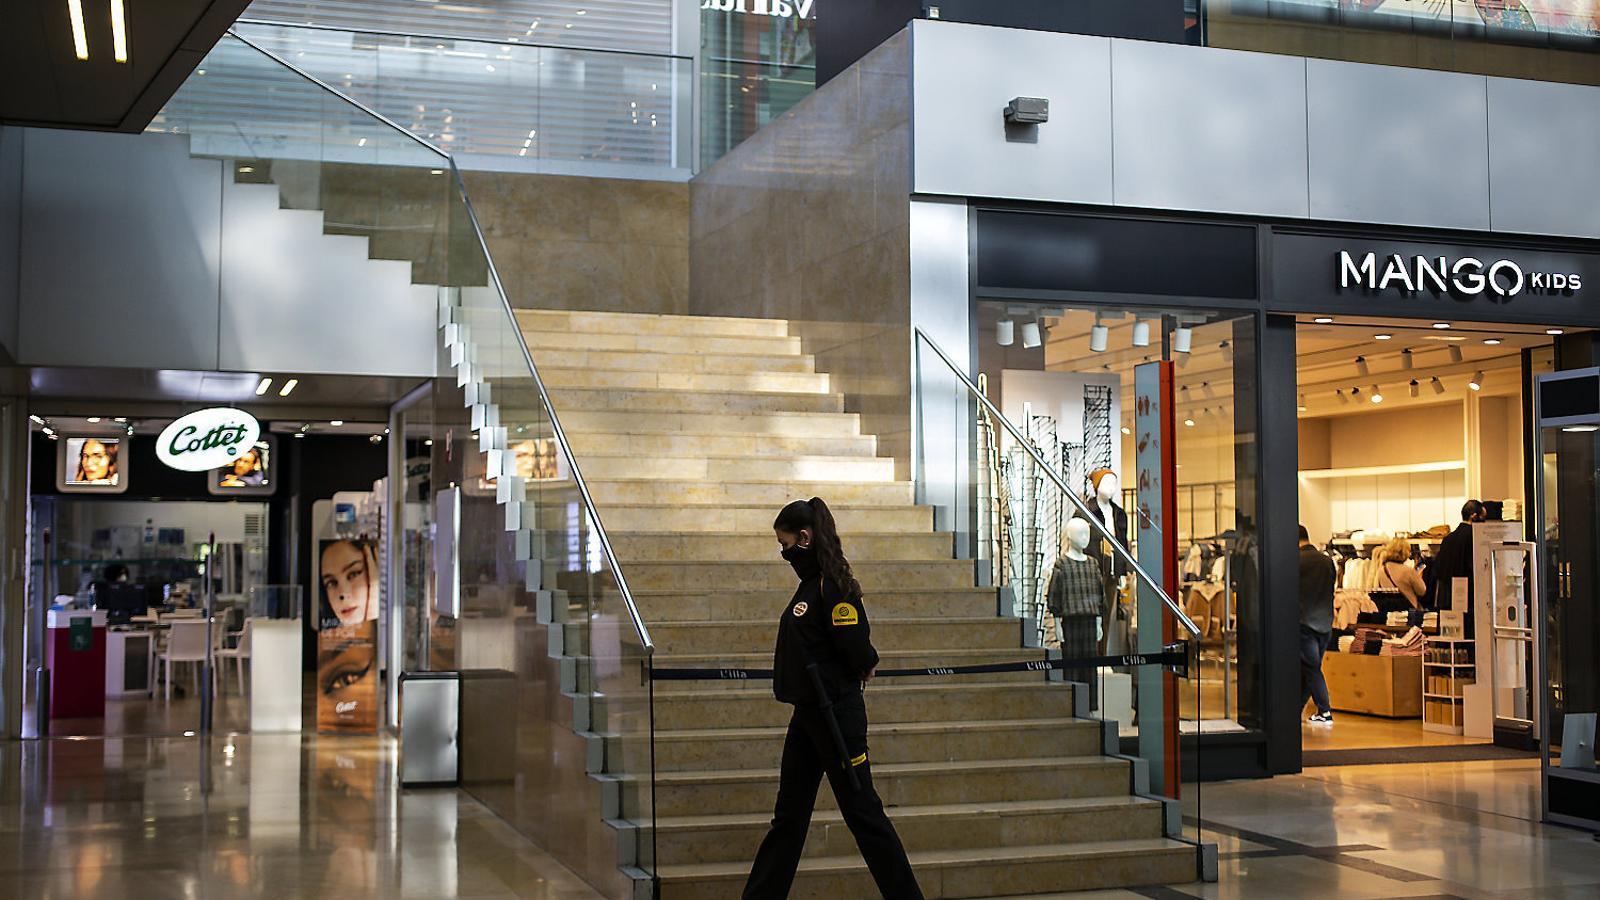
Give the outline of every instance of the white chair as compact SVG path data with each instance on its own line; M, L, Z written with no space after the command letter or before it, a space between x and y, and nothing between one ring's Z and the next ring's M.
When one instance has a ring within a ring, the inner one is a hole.
M171 696L173 663L193 663L195 694L199 693L199 665L205 661L207 652L206 631L208 624L204 621L174 621L170 627L166 646L157 656L164 666L165 685L165 699L170 700Z
M236 646L232 648L222 647L214 650L213 657L219 661L231 659L234 664L240 695L245 696L244 673L244 663L251 659L251 641L253 618L246 618ZM218 681L213 674L213 685Z

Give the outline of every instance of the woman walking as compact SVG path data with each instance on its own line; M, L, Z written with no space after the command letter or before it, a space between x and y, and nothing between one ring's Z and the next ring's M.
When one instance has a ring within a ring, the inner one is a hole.
M885 900L921 900L922 895L899 838L872 784L867 743L867 720L861 686L872 678L879 658L870 641L870 628L859 588L844 554L831 512L820 498L793 501L782 509L773 524L783 558L792 565L801 582L780 620L774 663L774 692L778 700L794 707L783 750L778 794L771 826L758 851L743 895L746 900L779 900L788 896L806 839L821 777L826 773L844 820ZM836 718L855 778L854 787L836 745L830 714ZM807 670L814 663L820 680ZM822 707L825 700L832 700L831 711ZM818 681L827 697L818 696Z

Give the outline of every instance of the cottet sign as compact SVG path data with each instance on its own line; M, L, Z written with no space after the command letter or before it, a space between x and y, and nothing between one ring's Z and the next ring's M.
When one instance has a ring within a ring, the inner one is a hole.
M219 407L200 410L181 417L164 429L157 442L157 458L170 467L185 471L208 471L230 464L238 455L254 445L260 435L260 425L254 417L244 411L232 408Z

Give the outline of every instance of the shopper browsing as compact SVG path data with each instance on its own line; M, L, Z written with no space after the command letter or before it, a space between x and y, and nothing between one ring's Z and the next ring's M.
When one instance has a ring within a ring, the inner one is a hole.
M1299 550L1300 651L1302 668L1302 709L1309 698L1315 700L1318 711L1307 720L1314 724L1331 724L1333 720L1327 685L1321 669L1322 660L1329 644L1333 620L1335 569L1333 561L1311 544L1307 529L1302 524L1298 530Z

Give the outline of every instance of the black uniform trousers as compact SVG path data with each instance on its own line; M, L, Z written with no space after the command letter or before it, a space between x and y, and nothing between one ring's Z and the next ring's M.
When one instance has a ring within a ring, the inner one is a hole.
M772 824L759 849L743 894L744 900L781 900L788 896L802 854L822 774L827 775L846 824L885 900L919 900L923 897L900 840L872 784L869 760L853 766L861 787L853 790L840 762L823 710L795 707L783 748L779 787ZM866 710L861 694L836 700L833 707L852 759L866 755Z

